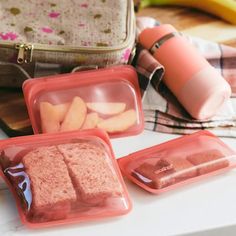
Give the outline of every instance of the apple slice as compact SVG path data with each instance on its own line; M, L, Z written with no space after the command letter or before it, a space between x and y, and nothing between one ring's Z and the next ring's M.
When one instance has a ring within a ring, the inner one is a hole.
M54 105L54 108L57 113L59 121L61 122L63 121L68 110L70 105L70 103L61 103L63 104Z
M130 109L118 115L104 120L99 123L98 123L97 127L103 129L109 133L121 132L126 130L135 124L137 120L137 115L134 109Z
M92 113L87 114L86 118L82 127L82 129L91 129L96 127L98 122L99 122L99 117L97 113L96 112L92 112Z
M85 103L81 98L76 96L73 100L64 119L64 120L61 125L60 131L67 131L76 130L81 128L85 120L87 112L87 108Z
M54 105L50 104L52 103L46 102L41 102L40 105L40 110L41 124L41 128L43 133L51 133L59 131L60 127L60 123L58 114L59 113L55 110Z
M112 103L100 102L96 102L94 103L87 103L87 107L91 110L95 112L97 112L104 115L114 115L118 114L122 112L126 109L126 104L124 103Z
M106 119L99 117L98 119L98 123L100 123Z

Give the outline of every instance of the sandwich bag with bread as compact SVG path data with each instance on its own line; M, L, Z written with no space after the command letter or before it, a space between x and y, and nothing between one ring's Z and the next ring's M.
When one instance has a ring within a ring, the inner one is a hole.
M97 129L88 131L72 132L68 132L53 134L43 134L13 138L0 141L0 173L15 197L16 203L22 223L31 228L39 228L58 225L88 221L126 214L131 210L131 202L112 150L108 135L104 131Z
M200 131L189 135L188 135L151 147L131 154L118 160L119 166L122 172L126 177L146 191L156 194L160 194L179 187L202 180L209 177L226 172L228 170L236 167L236 152L231 149L217 137L208 131Z
M135 70L130 65L123 65L100 69L66 74L27 80L23 85L24 96L33 130L35 134L42 133L52 133L76 130L80 130L98 128L102 129L108 133L111 138L118 137L122 137L139 134L144 130L144 122L141 98L137 74Z

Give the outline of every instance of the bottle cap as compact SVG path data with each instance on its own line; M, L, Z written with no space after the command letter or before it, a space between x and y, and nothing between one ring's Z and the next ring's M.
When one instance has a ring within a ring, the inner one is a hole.
M147 49L150 50L155 43L166 35L171 34L169 33L177 32L175 28L172 25L166 24L158 26L152 28L148 28L142 31L139 36L139 41L142 46Z

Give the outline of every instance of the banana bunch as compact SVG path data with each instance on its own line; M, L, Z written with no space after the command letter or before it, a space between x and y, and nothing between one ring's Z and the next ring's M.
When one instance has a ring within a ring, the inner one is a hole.
M174 5L190 7L200 9L200 10L208 12L221 18L233 24L236 24L236 0L142 0L141 3L141 7L143 7L153 5Z

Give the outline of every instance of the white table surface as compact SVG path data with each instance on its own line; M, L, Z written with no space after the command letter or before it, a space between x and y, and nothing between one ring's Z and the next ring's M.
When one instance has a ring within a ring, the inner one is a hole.
M27 230L20 222L13 198L8 190L4 189L0 190L0 236L11 235L25 235L62 236L66 235L70 236L74 235L78 236L93 235L113 236L138 235L153 235L157 236L168 235L178 235L189 234L195 232L202 232L195 235L213 235L204 231L214 229L215 235L236 235L235 227L227 227L236 225L236 169L225 174L211 178L206 181L202 181L158 196L154 195L148 193L126 180L127 185L133 204L133 210L127 215L121 217L86 223L41 230ZM112 140L114 150L117 157L120 157L141 149L172 139L178 136L145 131L140 135L127 138ZM232 148L236 147L236 139L222 138ZM6 135L0 131L0 139L6 138ZM232 230L225 234L227 228Z

